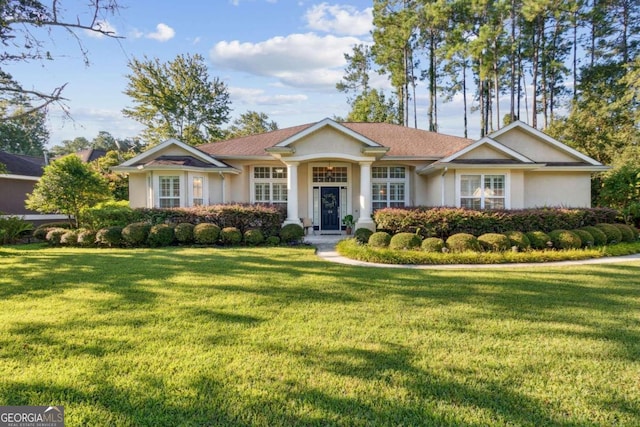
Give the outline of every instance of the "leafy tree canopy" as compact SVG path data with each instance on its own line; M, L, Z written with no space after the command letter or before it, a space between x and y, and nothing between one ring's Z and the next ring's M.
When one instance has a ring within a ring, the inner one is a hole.
M0 150L17 154L21 154L37 156L42 155L45 146L49 138L49 134L46 124L46 115L44 111L33 111L27 114L22 114L26 111L33 109L27 100L23 97L15 97L11 103L8 101L0 101L0 117L12 116L12 119L0 120Z
M179 55L172 61L161 63L158 58L151 60L146 57L142 60L134 59L128 63L131 72L128 76L129 82L124 93L133 99L134 107L123 109L123 114L143 124L146 128L143 132L143 139L153 145L170 138L176 138L190 145L197 145L222 139L224 135L221 125L229 121L230 106L229 95L226 85L218 78L210 79L204 59L201 55L195 55Z
M53 162L44 168L44 172L40 180L36 183L33 193L29 194L26 203L27 208L43 213L61 213L69 216L70 223L77 227L80 214L83 210L110 198L109 189L105 180L87 164L83 163L77 155L68 155Z
M235 119L233 123L227 131L226 135L226 139L236 138L244 136L255 135L267 132L273 131L278 129L278 124L274 121L270 121L268 116L264 113L260 113L253 111L249 111L242 114L239 118Z

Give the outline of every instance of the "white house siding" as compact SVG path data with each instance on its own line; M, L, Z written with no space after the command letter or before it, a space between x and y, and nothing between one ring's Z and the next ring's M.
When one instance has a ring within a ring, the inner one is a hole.
M524 174L524 190L525 198L523 207L527 208L544 207L573 207L575 208L591 206L591 181L589 172L528 172Z

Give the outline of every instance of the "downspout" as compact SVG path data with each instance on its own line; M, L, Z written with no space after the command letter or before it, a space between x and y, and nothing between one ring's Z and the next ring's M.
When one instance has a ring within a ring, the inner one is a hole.
M225 182L225 177L221 170L219 173L221 180L221 192L222 200L221 200L223 204L226 203L226 199Z
M445 167L441 175L441 206L445 206L445 175L446 175L448 171L448 167Z

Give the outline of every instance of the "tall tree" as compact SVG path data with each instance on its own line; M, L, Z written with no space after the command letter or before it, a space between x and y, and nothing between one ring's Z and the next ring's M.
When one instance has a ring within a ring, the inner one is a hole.
M393 100L386 100L385 94L375 89L371 89L357 97L352 104L352 110L348 115L346 121L353 122L387 123L398 124L398 115Z
M6 113L11 119L0 120L0 150L20 154L38 156L42 155L49 138L49 132L46 126L46 115L44 111L40 110L32 111L27 114L23 112L32 110L32 106L22 97L16 97L24 100L22 101L15 99L10 103L6 101L0 101L0 115L4 116L6 109L11 109L13 113Z
M54 156L62 156L74 153L78 151L90 148L90 142L87 138L83 137L77 137L72 140L64 140L58 145L53 146L49 151Z
M66 30L67 34L76 39L83 57L88 65L88 53L82 42L81 37L74 31L90 31L112 37L118 37L107 27L101 24L103 19L118 10L117 0L90 0L81 12L74 16L67 16L69 7L64 5L68 2L60 0L43 1L33 0L0 0L0 40L5 49L0 54L0 64L4 66L11 63L50 60L53 56L51 49L39 35L44 34L36 29L46 28L51 36L58 29ZM4 110L0 120L26 115L44 108L52 103L58 103L64 108L63 90L66 84L61 84L50 92L36 89L26 89L23 84L5 70L0 69L0 99L7 100L13 99L16 94L24 96L30 105L30 109L16 110Z
M372 54L369 46L362 44L354 45L352 54L343 54L347 63L345 69L345 74L342 80L336 84L336 88L339 92L343 92L347 94L347 101L351 104L359 95L369 92L369 85L370 73L372 70Z
M226 139L228 139L259 134L276 130L279 128L275 121L270 121L268 115L264 113L260 113L253 111L249 111L242 114L239 118L235 119L232 125L226 132Z
M143 133L143 138L152 145L169 138L176 138L190 145L196 145L222 139L224 135L221 125L229 121L230 105L228 89L218 77L210 79L204 59L201 55L179 55L172 61L161 63L158 58L151 60L146 57L142 60L134 59L128 63L131 72L128 76L129 82L124 93L133 99L135 106L121 110L123 114L147 126Z
M102 201L107 200L110 196L106 181L87 164L83 163L77 155L69 155L53 162L44 168L43 175L36 184L32 193L27 196L26 207L42 213L58 213L67 215L72 226L78 227L78 220L83 209L90 207Z

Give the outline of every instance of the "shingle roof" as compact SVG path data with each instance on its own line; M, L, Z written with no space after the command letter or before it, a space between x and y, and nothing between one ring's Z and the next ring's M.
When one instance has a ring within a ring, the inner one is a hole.
M44 157L39 157L14 154L2 151L0 151L0 163L3 163L6 167L9 174L18 175L39 177L42 176L45 163Z
M355 132L390 149L385 156L441 158L453 153L471 144L473 141L469 139L447 135L385 123L339 123ZM275 145L316 124L311 123L260 134L203 145L196 147L205 153L215 156L267 156L265 149Z
M107 151L106 150L89 148L87 149L80 150L76 152L76 153L84 163L88 163L92 161L102 157L106 155Z
M151 166L155 165L166 166L184 166L202 168L217 168L217 166L210 163L206 163L202 161L191 156L161 156L145 163L143 162L134 165L142 164L145 166Z

